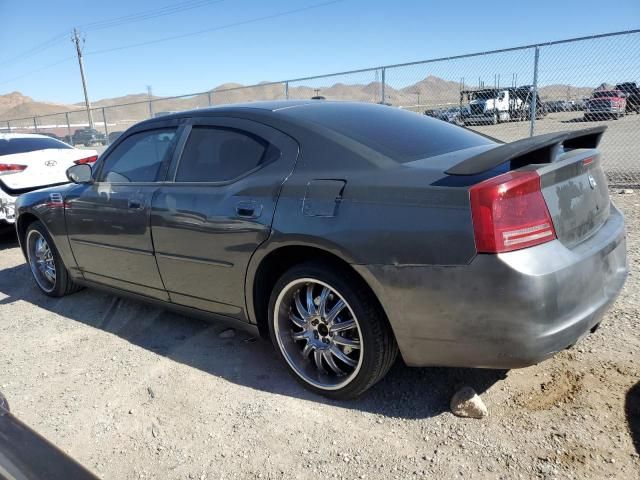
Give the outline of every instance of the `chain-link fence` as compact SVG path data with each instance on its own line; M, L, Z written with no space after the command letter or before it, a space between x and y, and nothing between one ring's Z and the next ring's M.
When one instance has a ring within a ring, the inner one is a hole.
M310 99L344 100L379 103L431 116L475 130L507 142L537 134L607 125L608 129L600 146L603 153L603 164L612 185L640 185L640 161L636 146L640 138L640 30L628 31L424 61L248 86L223 85L211 91L176 97L149 98L145 95L134 96L131 103L114 105L107 101L94 103L90 117L82 106L57 114L17 119L4 119L0 114L0 131L35 132L57 136L72 144L108 144L130 126L145 119L173 112L225 104L263 100ZM92 124L95 132L86 132Z

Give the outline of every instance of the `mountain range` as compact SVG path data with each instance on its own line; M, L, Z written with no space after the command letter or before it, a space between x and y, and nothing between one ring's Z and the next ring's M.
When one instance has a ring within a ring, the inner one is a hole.
M264 83L245 88L241 84L229 83L217 86L208 92L197 95L177 98L173 97L153 97L153 113L170 112L209 106L209 95L213 105L261 100L285 99L284 83ZM413 84L399 89L385 84L385 102L399 106L419 106L423 108L455 104L459 102L460 83L433 76L429 76ZM12 92L0 96L0 121L69 112L71 117L83 116L84 103L64 104L36 100L19 92ZM381 86L379 82L349 84L339 83L319 87L290 83L288 91L290 99L308 99L316 95L320 95L330 100L348 100L374 102L380 102ZM105 108L108 121L144 119L150 115L147 93L140 93L105 99L92 102L92 108ZM594 87L579 87L561 84L544 86L539 89L542 100L567 99L579 99L590 95Z

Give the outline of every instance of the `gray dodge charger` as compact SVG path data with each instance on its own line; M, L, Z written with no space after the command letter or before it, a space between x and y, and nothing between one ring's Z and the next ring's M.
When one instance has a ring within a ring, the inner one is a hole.
M225 319L272 340L278 355L297 380L313 391L335 398L357 397L383 377L399 354L409 366L522 367L540 362L592 332L623 286L627 273L624 221L620 212L610 201L598 147L604 128L546 134L506 144L438 120L387 106L323 101L300 101L241 104L172 114L139 123L120 136L94 164L75 165L66 172L72 183L23 194L18 200L16 225L20 243L38 288L46 295L60 297L85 286L98 287L194 315Z

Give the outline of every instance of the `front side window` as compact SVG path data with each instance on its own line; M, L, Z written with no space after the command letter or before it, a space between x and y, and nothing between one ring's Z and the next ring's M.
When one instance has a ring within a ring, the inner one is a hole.
M175 178L175 182L222 182L232 180L260 166L279 158L280 152L277 148L265 140L252 134L234 129L226 128L202 126L194 126L186 143Z
M99 181L110 182L151 182L156 181L161 165L170 159L175 146L177 136L175 128L168 128L136 133L123 140L106 159L100 175Z

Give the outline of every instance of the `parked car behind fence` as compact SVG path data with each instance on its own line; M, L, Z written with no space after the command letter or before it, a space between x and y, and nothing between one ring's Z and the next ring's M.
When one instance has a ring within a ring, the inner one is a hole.
M71 139L73 145L83 145L90 146L98 144L103 145L107 145L107 139L104 133L98 131L92 128L82 128L75 131Z

